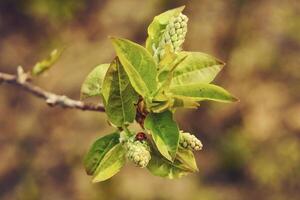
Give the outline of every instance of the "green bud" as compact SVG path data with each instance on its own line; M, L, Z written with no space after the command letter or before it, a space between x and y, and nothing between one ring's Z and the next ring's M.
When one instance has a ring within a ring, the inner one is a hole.
M164 49L166 45L166 44L170 44L171 46L172 51L176 53L177 52L181 51L181 47L185 39L185 38L187 31L187 25L188 17L180 13L179 15L170 19L162 35L159 43L157 47L154 46L154 56L157 61L159 61L163 56L165 52Z
M164 36L165 36L165 40L170 40L171 36L170 38L171 31L170 33L166 32ZM174 30L175 32L175 29Z
M180 48L183 42L182 40L175 40L173 44L174 47L176 48ZM176 39L177 39L177 38L176 37Z
M167 34L168 36L169 34L173 36L174 35L176 34L176 29L174 28L172 28L169 30L170 31L165 33L165 38Z
M182 22L183 20L184 19L180 16L181 17L176 18L177 23L178 22Z
M195 136L191 134L186 132L180 131L180 140L179 142L181 146L188 149L197 151L202 149L203 146L200 140L198 140Z
M176 33L179 35L177 36L181 36L182 32L183 34L183 29L181 28L176 30L178 31Z
M178 22L174 24L175 29L177 29L181 28L181 24ZM182 24L184 24L183 22Z
M142 168L146 167L149 162L151 158L150 152L150 148L147 142L145 141L140 141L136 140L138 141L128 141L126 146L127 148L127 155L126 153L127 158L137 165L138 166Z
M185 15L180 15L180 17L182 20L183 21L188 22L188 17Z
M184 34L183 36L182 34L178 36L178 39L184 41ZM181 30L182 30L182 29L181 28Z
M171 38L172 42L176 42L178 38L177 39L177 35L173 35Z

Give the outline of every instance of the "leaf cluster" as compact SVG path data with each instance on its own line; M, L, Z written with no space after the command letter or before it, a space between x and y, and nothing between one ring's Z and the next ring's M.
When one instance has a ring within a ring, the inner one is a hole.
M221 87L211 83L224 66L224 62L204 53L187 51L173 52L168 44L165 45L164 54L160 60L155 59L155 51L168 23L172 18L177 16L183 11L184 7L180 7L165 12L155 17L148 28L148 36L145 47L126 39L114 37L110 38L116 53L116 56L111 63L103 64L96 66L87 77L81 86L81 99L97 96L101 97L104 104L109 123L116 128L115 132L100 138L95 141L85 158L84 163L87 173L93 176L93 182L106 180L116 174L126 163L126 148L123 143L136 135L127 127L136 121L141 125L141 131L146 132L148 136L148 141L151 151L151 160L146 168L154 175L170 178L177 178L198 170L193 152L180 146L180 131L173 115L178 108L197 108L201 101L208 100L220 102L232 102L238 100L227 91Z

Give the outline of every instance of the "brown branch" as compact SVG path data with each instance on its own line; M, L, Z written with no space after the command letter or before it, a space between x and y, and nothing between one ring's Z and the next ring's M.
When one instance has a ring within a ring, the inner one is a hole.
M27 74L23 72L22 68L18 68L18 75L9 74L0 72L0 84L4 82L4 83L11 84L17 86L25 91L34 95L35 96L45 100L48 105L53 106L60 106L64 108L71 108L75 109L92 111L105 112L104 106L101 104L96 105L94 104L88 104L78 100L74 100L69 98L68 97L63 95L59 95L46 91L39 87L29 82L28 81L28 76Z

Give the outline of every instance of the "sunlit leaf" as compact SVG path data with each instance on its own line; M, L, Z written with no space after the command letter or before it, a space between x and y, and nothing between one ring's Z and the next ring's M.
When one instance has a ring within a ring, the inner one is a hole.
M84 166L88 175L92 175L95 171L98 166L106 153L113 147L119 143L119 133L117 132L110 134L100 138L95 141L88 152L85 156L84 161Z
M173 103L173 99L168 99L164 101L157 101L153 102L151 107L150 108L151 111L155 113L159 113L163 112L167 110L171 107L172 107Z
M177 66L173 73L172 84L173 86L194 83L209 83L214 80L217 74L218 74L225 64L221 61L217 59L212 56L199 52L180 52L178 57L186 56L186 59Z
M171 92L176 96L182 97L186 97L190 98L190 100L196 101L211 100L221 102L225 102L225 103L237 101L237 98L234 97L228 92L224 89L218 86L212 84L202 83L197 83L193 84L189 84L176 86L170 88L170 92Z
M126 156L125 158L126 151L122 145L123 144L118 144L108 151L105 155L101 161L94 174L92 182L98 182L106 180L110 178L120 171L120 170L124 165L126 161Z
M188 97L180 96L173 96L173 100L172 109L181 108L196 108L200 106L200 105L197 101L193 100Z
M163 93L168 93L169 89L170 86L172 81L173 75L174 70L186 59L186 56L182 56L180 57L176 57L174 61L173 59L173 62L166 64L165 67L161 68L158 73L158 77L157 78L159 82L157 91L153 94L154 98L158 95L160 95Z
M54 64L60 57L64 49L56 49L52 51L48 58L45 59L37 63L36 63L31 72L32 74L32 75L36 76L41 74L52 67Z
M170 67L168 66L172 65L178 56L176 53L174 53L170 45L171 44L166 44L164 48L164 53L159 63L158 64L158 70L166 71L164 70L162 69L164 68L169 69ZM159 75L158 76L159 78Z
M192 151L187 149L185 149L179 146L177 153L177 154L176 158L181 162L181 166L193 172L199 171L198 170L198 169L194 155Z
M173 119L172 113L169 111L164 111L166 112L158 113L149 113L146 118L145 121L145 125L144 123L145 128L149 130L152 135L154 141L160 153L166 158L172 162L175 158L178 147L179 141L179 131L176 123Z
M140 45L125 39L117 38L112 38L113 44L117 54L128 76L131 83L134 88L140 95L144 97L148 97L155 91L157 87L156 78L156 66L155 62L149 52L145 48Z
M119 127L125 125L134 121L136 114L136 109L135 105L138 100L138 95L135 91L131 85L128 77L123 67L117 58L111 63L111 64L105 76L103 83L103 88L102 92L105 105L105 110L110 122Z
M180 178L190 173L188 172L190 171L181 168L181 167L178 166L177 162L172 163L159 155L155 154L151 154L151 159L147 166L147 168L153 175L167 178L172 179L176 178Z
M97 96L101 96L102 82L103 84L104 77L107 71L110 64L101 64L97 66L88 74L81 87L81 99L85 99L85 98Z

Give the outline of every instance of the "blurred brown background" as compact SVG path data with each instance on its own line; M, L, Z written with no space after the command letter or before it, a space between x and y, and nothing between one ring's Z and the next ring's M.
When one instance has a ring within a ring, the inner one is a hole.
M186 8L184 12L190 18L188 35L184 46L186 50L206 52L224 60L227 64L215 82L223 86L240 98L240 102L232 104L203 103L200 109L176 114L182 129L195 133L203 142L204 150L196 154L200 172L178 180L168 180L152 176L146 171L127 165L118 175L103 183L92 184L82 165L82 158L92 142L98 137L113 130L105 122L105 114L49 107L42 101L12 86L4 84L0 85L0 199L9 200L61 200L65 199L84 200L170 199L179 200L250 200L255 199L274 200L299 199L300 181L300 6L299 0L194 0L186 1L164 0L143 1L138 0L0 0L0 72L15 73L17 65L21 65L27 70L39 60L45 57L54 48L67 47L61 59L49 72L36 80L35 83L48 90L78 99L80 86L86 75L97 64L109 62L114 57L113 48L106 36L113 35L128 38L142 44L146 37L146 28L154 16L168 9L185 4Z

